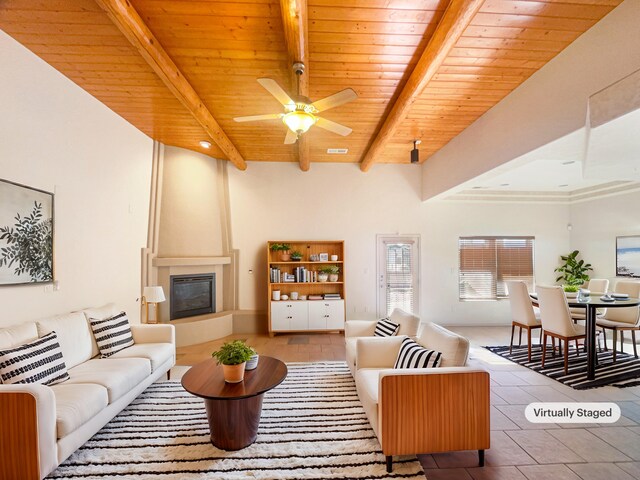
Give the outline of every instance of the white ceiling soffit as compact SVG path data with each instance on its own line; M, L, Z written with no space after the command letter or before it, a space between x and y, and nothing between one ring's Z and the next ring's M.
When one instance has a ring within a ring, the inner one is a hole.
M585 178L594 178L612 180L640 180L640 69L630 75L591 96L589 100L589 106L586 129L587 135L583 172Z

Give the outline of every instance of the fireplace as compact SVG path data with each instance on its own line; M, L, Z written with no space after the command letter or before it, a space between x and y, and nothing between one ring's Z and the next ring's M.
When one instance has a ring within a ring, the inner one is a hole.
M170 275L170 318L171 320L216 312L215 297L215 291L216 287L215 278L215 273L209 273L205 274Z

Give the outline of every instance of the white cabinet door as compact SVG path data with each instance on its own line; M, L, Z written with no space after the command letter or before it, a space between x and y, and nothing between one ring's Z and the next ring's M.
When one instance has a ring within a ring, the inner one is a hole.
M326 328L329 330L344 330L345 315L344 304L344 300L332 300L334 301L322 302L329 304L327 317L326 322Z
M297 302L291 302L285 303L289 312L289 319L290 323L289 326L290 330L307 330L309 326L308 309L307 302L295 301Z
M289 330L290 321L289 316L289 312L290 308L286 307L286 303L277 301L278 302L271 302L271 331L284 331Z
M327 326L328 306L329 302L321 301L309 301L309 330L326 330Z
M344 300L334 300L326 301L309 301L309 330L344 330Z

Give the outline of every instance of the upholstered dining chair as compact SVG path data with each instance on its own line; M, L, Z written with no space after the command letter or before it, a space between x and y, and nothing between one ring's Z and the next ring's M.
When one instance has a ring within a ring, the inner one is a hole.
M605 349L607 349L606 344L606 329L611 329L613 332L613 362L616 362L616 354L617 332L620 332L620 345L621 351L623 351L624 335L624 331L631 331L634 355L638 359L635 334L635 331L640 329L640 307L629 307L627 308L615 308L607 309L604 315L596 320L596 326L601 327L604 337ZM640 282L624 281L620 281L616 283L615 292L618 293L628 294L630 298L640 298Z
M542 326L538 315L536 314L529 295L526 283L522 281L507 281L507 285L511 311L512 324L510 346L509 352L511 355L513 346L515 327L519 327L519 345L521 345L522 330L527 329L528 355L528 361L531 362L531 349L532 335L531 331L540 328L542 333Z
M572 320L564 292L562 287L558 286L548 287L538 286L536 289L538 297L543 334L543 341L542 366L544 368L546 356L547 337L557 338L561 344L564 339L564 369L565 375L568 374L568 362L569 342L573 340L576 345L576 355L579 355L578 340L585 339L585 326L578 324L574 324Z
M600 296L608 292L609 283L609 279L592 279L587 283L586 287L591 293L591 295L595 295ZM586 320L586 309L584 308L575 307L570 309L571 315L574 321ZM601 312L604 313L604 310Z

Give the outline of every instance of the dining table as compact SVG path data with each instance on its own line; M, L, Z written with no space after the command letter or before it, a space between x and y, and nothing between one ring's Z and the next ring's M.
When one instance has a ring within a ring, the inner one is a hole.
M640 298L616 298L612 301L602 300L600 295L591 295L574 298L567 297L568 306L574 308L586 308L586 337L585 344L587 352L587 379L591 380L595 379L597 357L596 346L596 330L597 310L603 308L615 308L636 307L640 306ZM532 304L539 307L536 293L531 293Z

